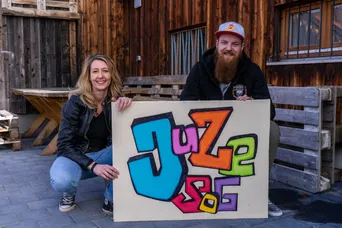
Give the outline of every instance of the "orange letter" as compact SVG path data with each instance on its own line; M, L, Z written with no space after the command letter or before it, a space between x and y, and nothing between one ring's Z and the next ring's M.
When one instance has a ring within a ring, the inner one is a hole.
M190 117L199 128L207 128L203 134L200 143L199 153L192 153L189 160L193 166L198 166L210 168L229 170L231 169L232 155L232 147L219 147L218 149L217 156L211 154L212 149L215 145L223 129L226 124L233 109L232 107L225 108L202 109L196 110L192 110L188 113Z

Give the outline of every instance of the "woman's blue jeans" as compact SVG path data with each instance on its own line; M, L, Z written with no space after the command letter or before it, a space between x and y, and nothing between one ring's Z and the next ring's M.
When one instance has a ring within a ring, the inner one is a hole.
M80 166L75 162L63 156L58 156L52 165L50 171L50 182L52 186L56 191L65 193L70 196L76 193L78 185L80 180L97 177L97 175L90 171L82 170ZM87 153L86 155L94 160L97 164L105 164L112 165L112 146L110 146L97 152ZM104 195L107 200L113 201L113 189L112 180L107 184Z

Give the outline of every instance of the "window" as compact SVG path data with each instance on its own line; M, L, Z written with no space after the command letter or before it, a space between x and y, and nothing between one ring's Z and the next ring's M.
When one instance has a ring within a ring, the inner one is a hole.
M199 28L177 32L171 34L171 74L174 75L188 74L190 71L192 66L198 61L205 50L206 40L206 27L201 27Z
M342 0L322 0L313 2L303 5L298 5L280 10L278 38L277 59L285 59L308 58L321 57L342 56Z

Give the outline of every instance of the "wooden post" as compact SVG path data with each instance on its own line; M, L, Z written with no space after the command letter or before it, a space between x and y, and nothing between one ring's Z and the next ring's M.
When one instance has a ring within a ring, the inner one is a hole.
M70 68L71 82L73 87L76 83L78 77L77 76L77 60L76 56L77 52L77 43L76 45L77 38L76 25L76 21L70 21L69 24L69 41L70 49L69 53L70 59Z
M6 74L4 66L4 54L0 55L0 109L8 109L7 105L6 92ZM2 9L0 9L1 14L0 17L0 46L1 50L6 50L4 46L4 42L3 42L6 37L4 35L4 29L3 22Z
M334 85L334 87L328 87L331 91L331 95L330 99L325 99L325 102L323 99L322 106L323 111L322 122L322 129L329 130L331 133L331 139L329 148L322 150L322 172L327 172L327 174L331 184L334 184L335 180L335 153L336 131L336 113L337 93L337 89ZM327 87L322 87L325 88Z
M46 0L37 0L37 9L42 11L46 11Z
M212 18L213 18L211 14L212 12L212 4L210 0L207 0L207 7L206 24L206 48L209 49L211 47L213 38L212 31Z
M123 74L122 70L124 65L124 26L123 20L124 8L124 1L120 0L113 0L112 3L113 24L112 33L112 57L117 67L119 74L121 75ZM141 36L145 39L147 37ZM144 9L143 6L140 10ZM144 25L141 26L144 27Z

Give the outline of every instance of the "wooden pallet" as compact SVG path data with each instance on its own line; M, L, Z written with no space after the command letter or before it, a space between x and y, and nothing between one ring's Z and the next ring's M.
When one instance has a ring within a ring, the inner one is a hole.
M19 120L18 116L9 112L5 110L0 110L0 145L11 145L13 151L21 150L21 143L19 131Z
M313 193L324 191L330 188L331 184L335 182L335 143L336 121L336 99L337 87L283 87L269 86L270 93L273 101L276 106L276 115L275 120L280 128L280 145L278 149L276 160L270 174L270 178ZM132 97L136 100L178 100L186 80L187 75L166 75L164 76L138 77L131 77L125 78L123 90L127 97Z
M75 19L79 19L80 16L78 12L78 4L76 0L64 0L60 1L48 0L2 0L2 11L3 15L16 16L40 17L44 17L71 20Z
M334 88L310 87L269 87L272 100L277 106L275 120L280 127L281 137L275 163L269 176L273 179L302 189L314 193L324 191L330 188L331 184L334 183L334 145L334 129L336 124L335 120L336 106L332 99Z

